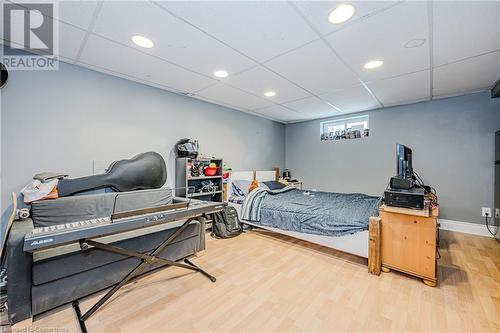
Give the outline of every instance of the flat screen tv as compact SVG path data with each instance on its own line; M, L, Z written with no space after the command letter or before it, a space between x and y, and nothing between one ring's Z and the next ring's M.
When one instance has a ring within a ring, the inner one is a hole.
M404 179L409 179L413 177L412 158L412 150L406 146L401 144L396 144L396 148L397 170L397 177Z

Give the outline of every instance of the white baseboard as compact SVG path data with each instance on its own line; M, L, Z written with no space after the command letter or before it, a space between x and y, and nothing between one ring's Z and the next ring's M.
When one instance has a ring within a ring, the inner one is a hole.
M440 225L440 229L445 230L464 233L478 235L480 236L493 237L489 232L485 224L478 224L458 221L443 219L437 219ZM489 228L493 230L491 231L496 231L496 227L493 226ZM496 234L500 237L500 231Z

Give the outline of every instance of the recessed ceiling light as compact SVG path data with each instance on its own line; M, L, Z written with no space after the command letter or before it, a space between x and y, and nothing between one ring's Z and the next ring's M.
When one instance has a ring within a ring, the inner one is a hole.
M152 48L154 45L153 41L150 39L144 36L140 35L133 35L131 39L137 45L144 48Z
M220 78L224 78L228 76L229 75L227 71L221 70L216 70L218 71L214 71L213 75L216 77Z
M405 43L404 46L406 48L414 48L419 47L425 44L426 40L424 39L414 39Z
M335 24L339 24L348 21L353 16L355 12L355 8L353 5L349 4L340 4L331 12L328 18L330 23Z
M264 94L264 96L269 97L274 97L276 94L276 92L272 91L266 91Z
M383 65L383 61L381 60L374 60L367 62L364 66L364 68L369 69L374 69L379 67Z

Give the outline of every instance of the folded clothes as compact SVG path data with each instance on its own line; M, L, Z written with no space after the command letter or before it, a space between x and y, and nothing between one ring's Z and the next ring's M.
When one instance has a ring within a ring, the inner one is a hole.
M43 172L35 175L34 175L33 179L35 180L39 180L44 183L54 179L60 179L68 177L68 174L51 172Z
M22 195L23 194L25 204L30 204L36 201L50 199L57 199L58 195L57 189L58 179L53 179L47 182L43 182L37 179L35 179L32 181L21 190Z

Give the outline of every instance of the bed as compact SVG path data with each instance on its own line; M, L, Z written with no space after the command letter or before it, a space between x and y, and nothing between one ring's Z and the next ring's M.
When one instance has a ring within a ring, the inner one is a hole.
M376 216L381 198L368 196L363 194L346 194L306 191L295 189L275 196L267 195L265 200L266 204L262 209L262 219L255 221L242 218L242 206L244 199L241 194L233 191L232 182L239 183L243 181L251 182L255 178L259 183L277 180L279 172L275 171L232 171L228 184L229 205L236 209L242 222L246 224L314 243L362 257L368 258L368 216ZM329 220L344 214L348 209L354 213L352 224L347 220L342 223L347 228L337 226L329 228ZM352 202L352 207L346 206L345 202ZM287 205L287 201L293 201L294 205ZM342 210L335 216L336 210ZM297 213L301 218L298 222ZM318 229L324 227L325 231ZM306 209L314 212L305 211Z

